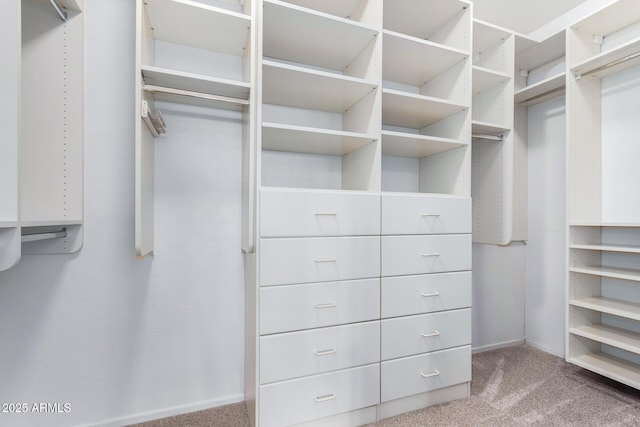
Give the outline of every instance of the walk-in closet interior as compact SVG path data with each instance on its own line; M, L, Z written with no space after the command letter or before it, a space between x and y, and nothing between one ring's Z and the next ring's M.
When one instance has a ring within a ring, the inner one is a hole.
M0 115L0 321L0 404L0 426L121 426L242 402L252 426L360 426L471 395L473 354L524 343L624 385L640 390L640 168L635 166L640 155L640 5L637 0L579 0L531 2L487 0L7 0L0 39L2 53ZM33 412L43 401L49 410Z

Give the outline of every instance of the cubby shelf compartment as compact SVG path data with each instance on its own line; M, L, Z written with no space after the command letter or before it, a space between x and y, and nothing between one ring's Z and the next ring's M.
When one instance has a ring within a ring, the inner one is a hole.
M612 252L631 253L640 254L640 246L619 245L603 244L570 244L570 249L590 250L595 251Z
M382 100L382 120L383 124L416 129L422 128L466 109L467 106L437 98L420 95L389 89L383 89Z
M473 21L474 30L473 39L473 49L474 53L480 53L492 48L511 36L510 32L487 22L475 19Z
M616 73L634 66L640 64L640 37L638 37L612 50L606 51L587 59L571 68L571 72L578 78L588 76L594 78L602 78L614 73Z
M570 272L586 274L596 276L633 281L640 281L640 270L616 267L598 266L587 266L585 267L571 267L569 270Z
M640 304L625 301L602 297L590 297L592 298L576 299L570 300L569 305L583 308L632 320L640 321Z
M570 333L579 336L604 344L637 354L640 354L640 335L620 328L599 324L588 325L570 328Z
M145 84L196 92L206 94L218 95L242 99L248 99L250 91L250 84L244 82L179 71L146 65L141 67L143 77Z
M478 66L473 66L472 71L473 88L471 92L475 95L506 81L512 77L510 75Z
M419 87L469 56L467 52L392 31L383 30L383 79Z
M352 63L374 39L378 34L378 30L357 22L275 0L264 0L263 56L339 71L345 71Z
M571 357L567 360L571 363L599 374L613 379L629 386L640 389L640 369L637 365L619 358L601 353L590 353L577 357Z
M359 133L313 128L309 127L286 125L271 123L262 123L262 146L265 150L297 152L316 154L337 155L344 155L356 150L374 141L376 137Z
M537 83L531 85L515 92L514 97L514 103L517 105L522 105L527 106L542 102L557 96L564 94L565 80L566 74L563 72L557 74Z
M429 136L383 130L382 133L382 155L409 158L415 158L419 159L463 146L466 144L454 139Z
M151 26L155 39L162 41L218 52L238 55L242 55L247 43L252 19L247 15L189 0L145 0L146 7Z
M295 66L268 60L263 60L263 102L273 104L327 111L343 112L357 103L378 86L376 82L342 75Z

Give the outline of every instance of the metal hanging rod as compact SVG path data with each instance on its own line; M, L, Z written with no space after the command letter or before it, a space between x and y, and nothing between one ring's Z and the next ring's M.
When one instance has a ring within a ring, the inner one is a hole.
M640 52L636 52L620 59L616 60L601 66L589 71L582 74L576 73L576 79L579 79L585 76L591 75L604 70L618 65L627 62L636 58L640 57Z
M161 93L177 95L197 98L228 103L243 105L244 106L249 105L249 101L245 99L229 97L220 95L209 94L185 90L145 84L143 88L145 91L155 93Z
M62 21L66 22L68 18L68 15L66 11L64 11L62 7L58 4L56 0L50 0L50 2L53 7L61 19Z
M563 84L563 86L555 88L550 90L531 97L519 102L517 105L520 105L525 104L534 100L545 97L554 93L563 91L565 90L565 86Z
M472 138L475 139L479 139L495 141L502 141L504 136L500 135L478 134L472 134Z
M66 227L60 231L49 232L26 234L22 235L21 238L22 243L38 241L51 239L58 238L67 238L67 232Z

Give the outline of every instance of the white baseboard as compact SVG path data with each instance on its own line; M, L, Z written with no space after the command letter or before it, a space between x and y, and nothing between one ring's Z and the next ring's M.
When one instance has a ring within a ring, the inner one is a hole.
M472 347L472 354L474 354L492 350L506 347L520 345L525 344L525 339L517 339L519 340L507 341L493 344L482 346L476 347Z
M115 418L99 422L81 425L76 427L119 427L174 416L217 407L235 403L244 402L244 394L238 394L221 398L208 400L204 401L157 410L118 418Z
M559 353L548 348L531 341L527 340L526 343L531 346L537 349L542 351L564 359L565 359L564 351L561 352L563 353Z

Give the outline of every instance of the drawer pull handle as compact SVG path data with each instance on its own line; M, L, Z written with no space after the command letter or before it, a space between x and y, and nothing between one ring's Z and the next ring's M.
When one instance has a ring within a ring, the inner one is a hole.
M338 260L335 258L316 258L315 257L314 262L319 263L324 263L335 262Z
M440 335L440 332L438 330L434 330L432 333L424 334L426 333L421 333L421 336L426 338L429 337L435 337Z
M428 293L421 293L421 296L424 297L435 297L440 296L440 292L438 291L434 291L436 292Z
M314 400L319 403L324 402L335 399L336 397L335 393L331 393L326 395L320 396L315 397Z
M323 356L332 354L336 353L336 349L335 348L331 348L333 349L329 349L320 351L314 351L314 354L317 356Z
M438 213L422 213L421 216L424 217L440 217L440 214Z
M422 373L421 374L422 377L424 378L428 378L438 376L440 375L440 372L438 370L434 370L434 372L428 374Z
M434 253L421 253L421 256L424 257L436 257L440 256L440 253L436 252L432 252Z
M314 215L319 216L337 216L337 213L335 212L315 212Z
M337 304L333 302L332 303L316 304L313 306L317 309L333 308L337 306Z

